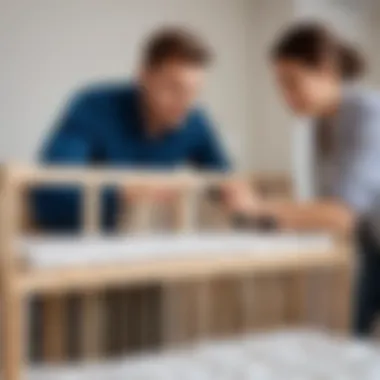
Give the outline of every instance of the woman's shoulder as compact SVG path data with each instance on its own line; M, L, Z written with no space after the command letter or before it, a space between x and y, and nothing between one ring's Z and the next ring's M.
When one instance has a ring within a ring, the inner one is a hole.
M340 120L347 134L347 139L355 145L365 141L365 146L372 146L379 152L380 140L380 92L372 89L361 87L356 87L346 91Z
M343 111L351 114L354 113L362 114L373 113L380 115L380 91L375 89L370 88L361 86L351 86L344 89L343 106Z

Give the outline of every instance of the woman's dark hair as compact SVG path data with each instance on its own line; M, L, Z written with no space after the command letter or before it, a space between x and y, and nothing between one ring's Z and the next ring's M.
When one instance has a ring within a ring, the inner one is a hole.
M275 44L271 52L271 56L273 60L286 59L295 60L305 65L312 67L316 67L327 62L333 64L338 70L343 80L351 80L359 78L365 73L366 65L364 59L359 51L352 45L342 40L331 31L324 26L318 23L303 23L291 27Z

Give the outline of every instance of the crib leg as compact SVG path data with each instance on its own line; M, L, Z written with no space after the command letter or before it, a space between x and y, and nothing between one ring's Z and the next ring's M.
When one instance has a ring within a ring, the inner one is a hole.
M4 380L20 380L23 363L23 352L25 345L23 340L24 336L23 331L23 322L22 297L16 292L8 292L3 293L2 301L3 301L1 324L2 324L3 356L3 368Z

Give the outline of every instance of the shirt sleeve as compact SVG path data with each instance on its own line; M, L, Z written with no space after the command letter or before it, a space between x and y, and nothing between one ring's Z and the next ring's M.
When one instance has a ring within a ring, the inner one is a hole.
M199 133L197 136L197 142L192 156L191 161L195 166L201 169L224 171L229 171L231 168L231 163L221 142L221 138L215 130L213 124L203 112L198 113L196 122L199 129Z
M94 136L91 132L91 105L84 95L75 98L68 107L66 111L54 130L43 146L40 156L40 162L45 165L86 165L91 164L97 148ZM52 230L77 230L81 224L81 191L78 187L60 186L40 186L31 192L32 202L31 200L33 216L37 225L45 229ZM102 219L106 225L109 217L104 209L109 209L111 204L115 203L115 195L113 191L107 189L103 196L103 201L106 205L103 209Z
M354 130L346 141L347 146L346 155L342 158L344 162L342 164L343 169L339 176L337 190L338 196L354 211L360 216L370 213L378 199L380 187L380 177L379 173L380 155L380 109L377 104L362 103L355 106L350 122L351 126Z

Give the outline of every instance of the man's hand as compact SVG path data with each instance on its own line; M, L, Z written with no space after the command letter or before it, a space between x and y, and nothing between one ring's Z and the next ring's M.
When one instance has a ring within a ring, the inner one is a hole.
M243 181L232 181L234 182L229 182L221 187L222 192L224 201L224 205L229 213L236 214L251 216L258 215L261 211L261 199L247 183Z

